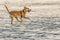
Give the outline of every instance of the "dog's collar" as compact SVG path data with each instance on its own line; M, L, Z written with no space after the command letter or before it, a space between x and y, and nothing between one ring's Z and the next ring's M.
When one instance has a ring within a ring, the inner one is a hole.
M22 12L25 13L24 10L25 10L24 8Z

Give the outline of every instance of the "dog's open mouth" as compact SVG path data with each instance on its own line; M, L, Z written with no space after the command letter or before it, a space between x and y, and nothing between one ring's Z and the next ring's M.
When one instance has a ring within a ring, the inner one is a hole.
M32 11L30 10L32 9L28 10L28 12Z

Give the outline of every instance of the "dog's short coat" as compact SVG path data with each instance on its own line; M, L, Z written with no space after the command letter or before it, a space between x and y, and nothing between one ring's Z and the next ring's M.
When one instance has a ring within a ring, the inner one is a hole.
M18 22L22 22L22 18L29 18L27 17L26 16L26 12L30 12L32 10L27 7L23 7L25 8L21 11L10 11L10 13L6 5L5 6L5 7L10 15L11 19L11 25L13 21L13 18L16 18ZM21 21L18 19L18 18L20 15L21 19L20 17Z

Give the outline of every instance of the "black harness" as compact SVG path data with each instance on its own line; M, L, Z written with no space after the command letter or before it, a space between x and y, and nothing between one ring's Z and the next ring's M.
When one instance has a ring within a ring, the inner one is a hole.
M21 17L22 19L22 11L20 11Z
M22 19L23 15L22 17L22 12L24 12L24 10L22 11L20 11L21 17Z

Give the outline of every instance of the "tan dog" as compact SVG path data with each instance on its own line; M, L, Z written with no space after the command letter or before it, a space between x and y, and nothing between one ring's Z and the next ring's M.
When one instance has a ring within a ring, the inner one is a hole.
M29 18L27 17L26 16L26 12L30 12L32 10L26 7L23 7L25 8L21 11L12 11L10 13L6 5L5 6L7 10L10 15L11 19L11 25L13 21L13 18L16 18L18 22L22 22L22 18ZM20 17L21 20L18 19L19 15L21 18Z

